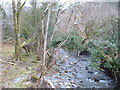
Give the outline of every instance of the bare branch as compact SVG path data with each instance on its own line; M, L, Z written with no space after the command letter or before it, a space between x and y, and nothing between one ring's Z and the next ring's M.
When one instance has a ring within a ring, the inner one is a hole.
M61 48L64 43L69 39L69 35L63 42L59 44L58 48Z
M25 0L21 6L19 10L21 10L22 9L26 2L26 0Z

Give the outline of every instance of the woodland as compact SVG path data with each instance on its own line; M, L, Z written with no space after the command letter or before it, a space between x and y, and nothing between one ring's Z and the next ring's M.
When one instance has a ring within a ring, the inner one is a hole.
M69 3L69 1L62 3L58 0L59 1L46 0L42 2L38 0L11 0L11 2L3 2L0 6L1 20L1 35L2 39L0 42L1 47L0 52L0 89L5 88L54 88L52 89L61 88L120 88L120 64L119 55L120 57L119 50L119 22L120 18L118 14L119 12L120 2L75 2Z

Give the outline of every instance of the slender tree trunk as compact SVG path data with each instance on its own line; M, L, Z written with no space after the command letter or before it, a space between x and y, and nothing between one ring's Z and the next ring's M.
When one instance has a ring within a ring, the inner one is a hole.
M37 6L36 8L37 1L35 0L33 2L33 6L34 10L33 13L34 11L34 16L35 22L36 32L37 44L37 60L40 61L41 61L41 52L40 45L41 47L40 43L41 41L40 40L40 36L41 36L39 32L39 30L37 18Z
M16 51L18 58L16 59L20 60L21 58L20 54L21 55L20 42L20 10L21 4L21 0L18 0L17 3L17 29L16 33L17 37L18 38L16 42L18 43L16 45L17 49L17 53Z
M55 32L57 28L58 23L60 22L59 15L59 11L58 9L57 14L54 27L53 32L50 39L50 44L52 42Z
M51 6L51 2L50 4L50 8L49 6L47 19L46 26L45 34L44 41L44 50L43 63L44 67L45 66L46 60L46 54L47 44L48 32L49 25L50 15L51 7L50 9Z
M15 56L14 56L17 61L19 57L18 52L18 43L19 45L18 36L18 28L17 23L18 25L17 20L17 13L16 9L15 2L16 1L12 0L13 12L14 25L15 35Z
M38 59L39 61L43 61L44 48L43 44L44 46L44 12L42 18L41 22L42 20L41 27L41 28L39 32L38 33L38 49L37 53Z

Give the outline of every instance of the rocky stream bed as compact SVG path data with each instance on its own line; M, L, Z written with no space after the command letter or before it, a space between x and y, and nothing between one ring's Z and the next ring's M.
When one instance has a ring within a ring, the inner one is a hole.
M90 56L88 55L84 55L76 56L73 54L63 50L64 49L60 49L59 52L58 56L56 57L60 60L58 62L57 60L57 65L55 65L55 67L57 71L58 72L54 73L50 78L50 75L49 74L45 76L45 79L50 79L56 87L61 88L114 88L115 85L114 80L107 76L105 74L103 71L99 71L95 70L96 69L92 67L91 68L90 63L93 63L89 60L90 58Z

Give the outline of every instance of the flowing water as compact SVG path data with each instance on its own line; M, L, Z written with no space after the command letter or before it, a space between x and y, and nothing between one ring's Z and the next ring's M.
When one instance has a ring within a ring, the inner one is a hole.
M89 59L90 59L90 56L88 55L82 55L78 57L72 54L67 52L62 49L60 49L59 52L58 56L56 56L59 60L57 61L57 65L55 65L56 71L57 69L57 73L55 73L51 76L53 77L49 77L49 73L45 78L46 79L51 79L51 80L55 86L57 86L59 88L114 88L114 79L113 81L110 77L106 76L104 72L95 70L93 67L90 67L90 63L91 63Z

